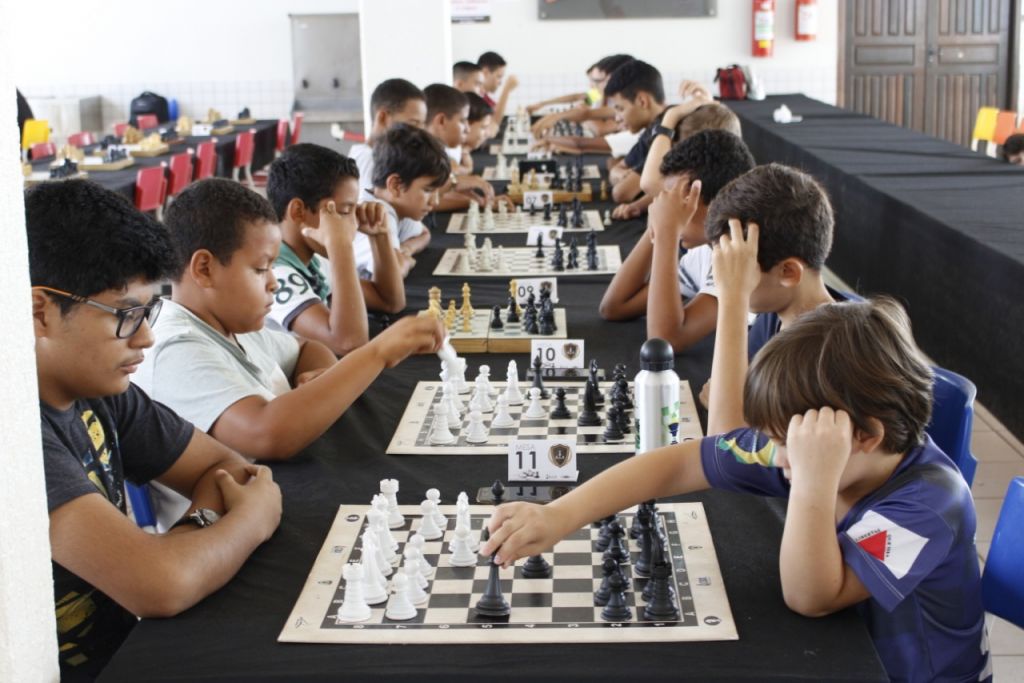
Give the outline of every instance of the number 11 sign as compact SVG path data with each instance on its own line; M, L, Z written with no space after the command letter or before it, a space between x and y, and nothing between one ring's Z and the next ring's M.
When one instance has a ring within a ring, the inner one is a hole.
M571 440L548 439L550 440L539 439L535 440L516 440L509 443L508 464L508 481L577 481L578 477L575 442Z

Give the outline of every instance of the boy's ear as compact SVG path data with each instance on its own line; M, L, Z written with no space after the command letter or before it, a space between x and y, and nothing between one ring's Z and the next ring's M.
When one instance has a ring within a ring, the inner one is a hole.
M42 338L48 336L50 329L56 320L55 316L59 316L60 312L59 306L50 299L44 292L37 290L32 290L31 294L32 298L32 312L34 331L36 338Z
M635 98L632 104L640 108L645 109L649 109L651 104L652 99L648 93L642 91L637 93Z
M220 264L216 257L209 250L203 249L199 249L193 253L186 271L186 275L194 281L200 288L209 288L213 286L214 272Z
M289 221L301 227L309 224L309 213L303 201L298 198L292 198L286 206L286 216Z
M785 287L795 287L799 285L802 279L806 266L801 260L794 257L785 259L775 266L781 284Z
M860 429L854 428L853 441L854 450L866 453L872 452L879 448L885 437L885 429L883 423L876 418L868 417L866 420L872 433Z
M390 115L384 108L380 108L374 117L374 125L379 127L383 130L387 130L390 124Z
M387 177L385 186L388 192L389 192L393 195L399 195L404 190L404 186L398 173L392 173Z
M428 127L442 128L446 125L448 117L445 113L439 111L432 119L428 121Z

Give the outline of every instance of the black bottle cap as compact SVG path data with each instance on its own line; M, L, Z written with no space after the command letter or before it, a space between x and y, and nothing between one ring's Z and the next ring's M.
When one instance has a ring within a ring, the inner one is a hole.
M642 370L653 371L661 371L674 369L674 351L671 345L665 340L658 338L650 338L643 345L640 352L640 365Z

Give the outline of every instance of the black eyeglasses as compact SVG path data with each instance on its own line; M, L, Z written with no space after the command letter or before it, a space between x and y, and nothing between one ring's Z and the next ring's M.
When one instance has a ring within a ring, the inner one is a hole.
M71 300L80 303L86 304L115 315L118 320L115 336L121 339L127 339L136 333L145 319L152 326L156 321L162 306L163 301L160 297L147 305L118 308L112 307L82 296L45 286L33 286L32 290L42 290Z

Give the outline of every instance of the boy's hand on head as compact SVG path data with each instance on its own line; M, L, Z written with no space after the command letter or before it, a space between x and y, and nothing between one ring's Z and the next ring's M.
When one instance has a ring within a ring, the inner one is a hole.
M514 502L501 505L496 508L487 524L490 535L489 540L480 548L480 554L487 556L498 553L494 561L504 567L511 566L517 559L538 554L551 548L564 534L558 530L556 510L547 506L520 502Z
M749 303L750 296L760 281L761 271L757 260L759 232L759 226L754 223L747 223L747 235L745 239L739 219L729 219L730 234L721 236L717 244L713 246L712 262L714 281L720 292L720 301L728 294L734 294Z
M506 92L510 92L517 88L519 84L518 78L514 75L507 75L503 88Z
M793 488L808 491L829 492L833 497L838 489L840 478L851 455L853 435L852 422L845 411L824 407L819 410L809 410L803 415L794 415L789 423L786 439L787 454L791 472L790 477Z
M655 243L661 240L677 245L684 228L694 218L700 203L701 181L695 180L690 183L677 182L673 189L661 191L648 208L648 223L653 233Z
M690 80L683 80L679 86L679 94L683 99L690 98L693 100L698 100L706 104L714 101L710 93L701 83Z
M321 253L317 248L318 245L325 252L329 252L331 248L344 244L351 244L354 240L357 228L356 219L352 214L344 215L338 214L334 201L327 201L321 206L319 226L315 228L309 227L302 228L302 234L311 244L316 252Z
M256 521L265 541L270 537L279 524L281 515L281 494L279 486L274 482L271 470L264 466L250 464L245 467L250 479L241 485L225 470L217 470L215 480L224 501L225 510L229 513L236 511L248 518Z
M387 369L395 366L410 355L435 352L440 348L445 336L445 330L440 320L432 316L406 316L395 322L370 342Z
M357 205L354 210L358 231L370 236L386 233L388 228L387 223L387 215L383 205L378 202L366 202Z

